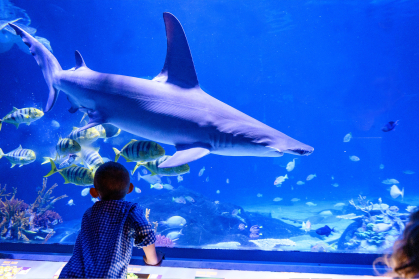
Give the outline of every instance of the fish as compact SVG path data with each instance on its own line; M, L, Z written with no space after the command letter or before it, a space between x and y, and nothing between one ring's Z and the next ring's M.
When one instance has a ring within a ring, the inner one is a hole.
M79 143L72 139L66 138L62 138L60 137L58 142L56 146L57 157L55 159L62 156L68 156L66 155L77 153L81 151L81 147Z
M409 174L410 175L411 174L415 174L415 172L410 170L406 170L402 172L405 174Z
M334 187L338 187L340 185L338 183L337 183L330 184Z
M141 194L141 189L137 187L135 187L135 192L139 194L140 192Z
M98 131L97 131L95 127L91 127L91 128L85 130L81 130L77 127L73 127L73 129L71 133L66 137L73 140L74 140L80 145L89 145L96 141L99 137L100 135Z
M139 172L138 175L138 181L140 181L142 179L149 183L150 184L162 183L161 182L161 177L158 175L154 175L154 176L150 174L142 176L141 176Z
M321 212L320 211L319 215L324 216L332 216L333 214L330 210L326 210Z
M141 163L153 161L160 158L165 155L165 150L158 143L151 141L143 141L134 139L129 142L119 151L118 149L114 148L113 149L115 153L115 162L117 162L120 156L124 157L127 162L139 162ZM140 165L137 165L132 174L133 174Z
M35 238L33 239L40 240L44 240L46 239L40 236L35 236Z
M325 235L327 237L333 232L335 232L334 227L332 230L329 226L325 225L325 226L320 228L315 231L318 235Z
M175 188L170 184L163 184L163 188L168 190L172 190Z
M311 229L311 223L308 219L307 222L305 222L303 221L301 229L305 231L306 232L310 231Z
M70 165L72 166L61 169L57 169L57 168L55 164L52 160L50 160L51 166L51 171L46 175L43 177L48 177L57 172L64 178L65 182L65 184L71 183L80 186L88 186L93 185L93 183L94 175L90 169L74 165Z
M202 176L205 170L205 167L204 167L199 171L198 176Z
M361 218L365 217L362 215L358 216L357 217L355 213L351 213L349 214L336 216L336 218L343 219L347 219L349 220Z
M384 169L385 165L384 167L384 164L380 164L379 167L380 169Z
M394 130L397 125L398 125L399 120L395 121L391 121L384 125L382 129L380 129L384 132L388 132Z
M3 122L13 124L18 128L20 124L25 124L29 125L33 122L41 118L44 114L41 110L34 108L31 107L27 108L18 109L15 107L13 107L12 111L5 116L1 119L0 120L0 131L2 126Z
M180 175L178 175L177 178L178 183L181 183L179 182L183 181L183 177Z
M418 206L407 206L406 211L410 212L411 213L416 211L417 207Z
M345 206L345 203L337 203L333 206L336 207L341 207Z
M284 200L282 199L283 198L277 197L273 199L274 202L278 202Z
M168 177L166 177L167 183L170 184L171 184L171 179Z
M217 199L215 202L214 200L214 204L218 205L220 203Z
M20 168L24 165L30 164L36 160L36 155L34 151L30 149L23 149L21 145L19 145L19 147L7 153L3 153L2 149L0 147L0 159L4 157L11 163L11 167L12 169L15 165L19 165Z
M217 189L216 194L220 194L220 190L218 190Z
M136 164L138 165L142 165L150 171L152 176L154 175L169 176L176 176L181 175L187 173L189 173L190 169L188 164L180 165L181 166L162 168L160 167L162 163L171 158L171 156L163 156L156 160L149 162L144 163L140 162Z
M99 198L93 198L92 196L91 200L94 204L95 203L99 201Z
M177 203L187 204L186 203L186 201L184 197L182 196L178 197L172 197L172 201L176 202Z
M188 196L186 196L185 199L190 202L194 203L195 201L192 197Z
M160 224L165 225L171 228L181 228L185 226L187 222L183 217L179 216L172 216L165 221L161 221Z
M105 140L110 138L118 136L121 133L121 129L113 125L103 124L101 125L94 126L94 128L98 131L100 136L98 137L105 139Z
M171 232L166 235L166 237L173 241L178 239L181 236L179 235L184 235L181 232L183 231L181 230L178 232Z
M334 176L331 176L331 179L334 180Z
M298 198L294 198L290 200L293 202L297 202L301 200Z
M207 177L205 181L208 182L209 182L209 177Z
M353 134L349 133L345 135L343 141L344 142L348 142L352 139L352 135Z
M307 202L306 205L311 206L316 206L318 205L311 202Z
M72 206L76 205L75 204L73 200L74 199L70 199L67 204L67 205Z
M164 187L161 183L157 183L155 184L151 184L151 187L149 188L155 188L153 189L160 190L164 188Z
M317 174L311 174L307 176L306 180L309 181L318 176L315 175Z
M260 192L259 194L258 192L257 197L259 197L259 198L263 196Z
M48 234L54 232L54 230L50 228L51 229L46 229L40 230L43 232Z
M49 97L44 111L49 112L56 102L60 91L66 94L71 106L69 113L80 111L89 115L89 123L80 129L81 131L104 123L116 126L125 131L150 140L176 146L177 152L160 166L160 168L171 168L180 166L199 159L211 153L226 156L245 156L282 157L285 153L303 156L309 155L314 151L313 147L300 142L220 101L206 93L200 87L186 36L180 23L172 14L165 12L163 16L166 28L167 44L166 61L161 72L153 80L96 72L89 69L78 51L75 52L76 66L69 70L63 70L58 61L45 46L15 24L8 23L26 44L42 71L49 90ZM115 92L118 92L118 102L115 101Z
M94 174L98 168L103 164L105 163L99 153L99 149L96 151L95 149L87 147L83 147L81 151L81 152L83 163L87 168L89 168Z
M394 184L400 184L398 183L400 182L395 179L385 179L387 180L383 180L382 183L385 184L389 185Z
M288 179L287 173L285 176L280 176L275 179L274 184L275 185L280 185L287 179Z
M228 178L226 180L227 185L228 183L229 185L229 181L230 182Z
M402 201L404 197L404 187L401 191L398 187L399 186L393 185L390 190L390 194L392 198L396 199L397 197L402 196Z
M80 156L79 156L76 154L69 154L67 158L59 164L59 168L64 168L69 166L73 164L76 164L81 161ZM49 159L51 158L47 157L45 157ZM49 160L48 161L49 163Z
M373 231L378 233L383 232L389 231L393 226L393 223L389 224L383 223L378 223L374 224L374 225L372 229Z
M58 129L60 126L59 122L55 120L52 120L51 122L51 126L56 129Z
M303 185L306 183L302 181L297 181L297 183L295 184L299 185Z
M349 156L349 158L350 160L355 162L360 161L360 158L356 156L352 155L354 156Z
M241 209L234 209L231 214L233 216L238 216L236 215L241 214Z
M81 193L82 196L87 196L90 192L90 188L86 188L82 190Z
M286 167L286 169L289 173L290 172L295 168L295 159L292 160L294 161L289 162Z

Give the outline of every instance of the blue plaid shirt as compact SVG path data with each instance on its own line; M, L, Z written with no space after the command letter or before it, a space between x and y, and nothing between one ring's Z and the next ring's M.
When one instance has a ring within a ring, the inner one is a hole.
M113 200L109 201L99 201L86 211L83 217L81 229L75 244L73 255L60 274L60 278L126 278L127 268L132 255L132 250L133 246L140 248L153 244L156 240L154 232L145 217L144 208L135 203L119 200Z

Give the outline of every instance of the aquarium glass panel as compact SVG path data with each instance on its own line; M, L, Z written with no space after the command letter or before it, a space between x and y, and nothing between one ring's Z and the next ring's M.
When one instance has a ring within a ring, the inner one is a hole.
M316 1L309 0L259 1L128 1L0 0L0 242L75 244L83 214L97 202L102 202L91 190L96 172L101 165L109 161L121 163L129 172L133 189L124 200L140 204L157 237L156 246L209 249L370 253L380 253L389 249L401 234L419 202L418 176L419 172L418 127L419 85L419 1L384 0Z

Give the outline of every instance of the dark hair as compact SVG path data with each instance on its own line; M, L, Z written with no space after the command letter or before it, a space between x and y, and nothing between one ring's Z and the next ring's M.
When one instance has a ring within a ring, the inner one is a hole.
M396 241L393 247L393 253L390 255L386 255L376 260L383 262L388 266L392 268L393 272L386 275L397 276L403 278L413 278L419 274L419 210L417 210L411 214L409 223L407 224L403 234L402 238Z
M99 194L102 200L118 200L123 199L128 192L130 183L130 178L128 170L122 165L118 163L114 162L106 162L99 167L96 171L94 178L94 186Z

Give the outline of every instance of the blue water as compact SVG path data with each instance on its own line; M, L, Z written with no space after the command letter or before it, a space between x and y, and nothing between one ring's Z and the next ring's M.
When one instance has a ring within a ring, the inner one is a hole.
M377 202L378 197L391 201L387 185L380 183L386 178L396 178L405 189L405 205L417 205L419 198L417 184L419 169L418 143L419 69L419 1L294 1L191 1L60 1L23 1L11 1L16 6L26 10L38 35L47 38L51 43L54 55L65 70L75 66L74 51L79 49L88 67L96 71L151 79L161 71L166 53L166 36L162 13L171 12L179 19L187 36L201 88L214 97L298 140L314 147L314 153L307 157L298 157L295 168L279 189L273 185L275 178L286 174L285 165L297 156L285 155L280 158L228 157L210 155L189 164L191 171L180 184L212 201L235 204L249 210L259 207L277 209L282 205L291 207L291 198L299 198L305 202L294 205L296 213L306 207L305 200L316 203L329 202L333 210L333 203L355 199L360 193ZM78 126L83 113L69 114L70 105L62 92L53 110L29 126L21 125L17 130L12 124L4 123L0 132L0 148L6 153L21 145L36 152L37 160L31 164L11 169L6 158L0 159L0 183L7 186L9 193L16 186L18 198L30 203L37 197L36 188L42 185L42 177L51 170L49 164L41 165L43 156L51 156L60 135L66 137L74 126ZM10 50L0 54L0 117L6 116L14 106L18 108L30 107L45 108L48 92L42 73L32 57L23 53L16 45ZM54 209L65 221L78 220L92 203L89 197L81 197L82 187L66 183L58 173L49 178L48 185L60 184L54 191L55 196L66 194L69 198L58 201ZM96 141L102 157L114 158L112 147L121 148L135 137L123 131L120 136L106 142ZM150 188L146 181L137 181L137 175L131 179L134 185L142 190L142 194L131 194L126 199L134 200L141 196L157 196L163 193ZM387 122L397 120L399 124L394 131L385 133L380 130ZM343 143L343 137L350 131L354 137L349 143ZM174 147L161 144L169 155L175 152ZM60 123L58 130L51 126L52 119ZM310 173L318 176L311 181L304 180ZM70 211L67 202L71 197L75 204ZM207 171L199 178L198 172L204 165ZM353 155L360 157L359 163L348 159ZM271 202L276 196L284 199L278 203ZM133 165L120 160L129 170ZM416 171L411 175L403 174L405 170ZM306 181L305 185L295 185L298 180ZM176 177L171 177L172 184L177 187ZM406 213L403 206L399 211Z

